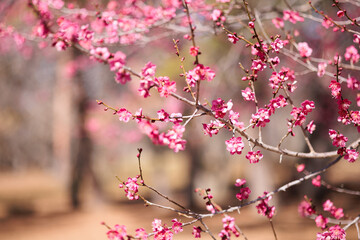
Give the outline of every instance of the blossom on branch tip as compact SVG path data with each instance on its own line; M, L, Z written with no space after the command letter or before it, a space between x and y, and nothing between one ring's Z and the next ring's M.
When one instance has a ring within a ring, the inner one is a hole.
M244 100L249 101L255 101L255 93L253 92L252 91L248 86L245 90L242 90L242 95L244 99Z
M194 56L194 57L200 54L199 51L199 47L197 47L191 46L190 49L190 55Z
M140 176L135 176L137 177L131 178L129 177L127 181L121 184L119 184L119 188L124 188L125 194L126 192L126 197L130 200L137 200L139 197L137 193L138 193L138 190L139 186L137 181Z
M336 82L338 81L332 80L329 86L330 90L331 90L331 94L334 98L339 99L341 96L341 88L340 83Z
M355 149L347 149L344 158L346 160L349 162L354 162L358 159L359 155L359 151L358 153Z

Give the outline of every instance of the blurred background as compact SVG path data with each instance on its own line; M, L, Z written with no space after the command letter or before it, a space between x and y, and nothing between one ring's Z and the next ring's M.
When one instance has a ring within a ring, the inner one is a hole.
M172 218L180 217L173 213L143 206L141 201L129 202L120 188L116 175L122 180L138 175L137 148L143 148L142 167L146 182L168 196L186 206L204 211L204 201L194 192L195 188L211 188L216 202L223 207L236 204L234 181L238 178L246 178L252 191L251 199L263 194L265 190L270 191L300 176L295 169L297 163L306 163L309 171L321 168L330 159L320 160L285 158L280 164L278 155L263 151L264 158L260 164L249 164L245 156L231 156L226 150L224 141L232 136L231 132L224 131L211 138L203 134L201 124L210 122L207 118L194 119L187 127L184 138L188 141L185 152L175 153L163 146L154 146L149 139L138 130L136 124L120 122L117 117L96 104L97 99L115 107L124 107L134 114L141 106L145 115L156 116L156 111L162 108L169 112L193 113L188 107L172 98L161 99L154 90L151 97L146 99L137 96L138 80L134 79L125 85L117 84L107 66L91 60L84 54L74 49L58 52L50 47L38 48L39 42L15 42L0 32L0 239L106 239L106 228L100 224L103 220L111 226L118 224L128 225L130 231L141 226L150 231L152 218L161 218L170 225ZM235 110L239 112L246 126L255 107L242 99L241 91L248 86L240 79L245 75L237 65L240 61L246 69L250 67L250 50L242 44L231 45L222 31L211 26L198 27L196 40L201 52L200 62L216 71L217 76L213 81L202 84L201 97L205 103L222 96L225 101L232 99ZM348 196L304 184L276 196L272 202L276 205L278 213L274 220L279 239L314 239L318 231L313 221L298 216L297 207L305 192L320 206L328 197L351 218L359 214L359 196ZM317 128L311 139L317 152L333 150L326 133L332 124L352 141L359 137L350 127L342 127L336 123L336 110L327 86L332 79L328 77L318 78L315 72L309 72L290 58L283 57L280 65L293 69L297 74L298 88L294 95L295 104L299 104L306 99L314 100L318 111L308 117L316 122ZM112 53L119 49L128 55L127 65L138 72L150 60L157 66L156 76L168 76L177 82L178 93L184 86L179 60L175 54L172 39L180 39L180 54L186 58L185 67L188 71L193 68L193 60L187 52L191 45L181 37L187 32L159 29L154 35L165 32L159 40L151 42L141 42L133 46L111 48ZM299 34L296 41L305 41L314 49L313 57L331 59L336 52L342 55L352 42L350 35L325 31L321 25L306 19L304 23L295 25ZM28 33L27 23L35 20L33 14L26 10L26 1L4 1L0 7L0 22L13 25L19 32ZM237 217L239 225L249 239L273 239L269 223L262 217L257 215L255 207L251 206L241 211L241 215ZM342 162L323 176L330 184L360 190L359 163ZM290 109L283 109L273 116L270 123L263 131L265 142L276 145L287 130L286 124ZM264 23L269 35L278 33L269 19L279 16L284 5L282 1L252 1L251 5L261 12L272 12ZM270 71L262 72L256 85L261 106L267 104L272 95L266 83ZM308 151L300 135L297 131L295 136L283 144L294 151ZM167 204L160 197L148 191L141 191L145 197L158 203ZM236 20L228 28L246 35L248 31ZM336 12L324 1L316 1L317 6L335 16ZM217 233L221 229L221 218L215 218L208 221ZM313 14L302 2L288 1L291 5ZM189 239L191 229L180 235L175 239ZM166 126L160 126L161 131L166 131ZM359 10L354 9L353 13L359 15ZM357 231L350 229L350 236ZM99 2L106 7L107 1ZM236 10L231 17L236 18ZM199 21L202 16L194 16ZM289 24L288 29L294 28Z

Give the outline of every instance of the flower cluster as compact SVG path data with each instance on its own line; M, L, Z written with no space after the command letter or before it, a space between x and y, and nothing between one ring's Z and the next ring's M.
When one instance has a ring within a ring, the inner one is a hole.
M252 191L248 188L250 187L242 187L240 190L240 192L236 194L236 198L240 201L247 199L248 199L249 196L251 192ZM244 185L246 182L246 180L244 179L237 179L235 185L236 187L240 187Z
M251 163L257 163L263 158L263 154L261 154L260 150L255 151L257 152L251 151L249 151L246 156L246 157L249 161Z
M244 144L241 137L233 137L230 139L225 141L227 148L231 155L234 155L236 153L240 155L241 154L244 147Z
M323 233L318 233L317 236L316 240L346 240L346 233L344 229L337 225L336 225L329 228L328 231L324 231Z
M341 208L336 208L333 203L332 201L328 200L327 200L323 203L323 207L324 211L326 211L330 212L331 215L337 219L339 219L343 217L344 217L343 209Z
M125 194L126 192L126 197L130 200L135 200L139 199L138 192L139 185L138 180L140 177L139 175L131 179L130 176L127 181L122 183L123 184L119 184L119 188L124 188ZM140 184L142 184L143 183L141 179Z
M268 202L271 200L272 196L269 196L269 197L262 199L258 205L256 207L258 211L258 213L264 216L265 216L270 219L274 216L275 212L275 206L269 206ZM269 193L265 192L264 191L264 195L260 197L263 197L265 196Z
M307 217L312 215L316 213L315 208L315 207L312 203L311 199L310 199L305 196L305 199L299 204L298 209L298 213L303 217Z
M154 234L154 239L157 240L171 240L173 239L173 235L183 231L182 225L183 224L176 219L174 219L172 220L173 224L171 229L166 226L166 224L163 224L162 226L162 221L159 219L154 219L154 221L152 223L152 230Z
M219 234L219 237L222 239L230 239L232 233L236 236L234 237L239 237L240 234L236 228L235 220L234 218L227 215L222 219L223 227L223 228Z
M217 118L223 118L226 114L229 110L230 111L233 105L232 101L230 99L226 104L225 101L220 98L217 99L212 101L212 106L211 108L214 113L216 119Z
M201 64L198 64L195 68L191 70L186 73L186 80L189 85L189 86L194 87L196 86L196 82L200 80L204 80L211 81L213 80L215 76L215 72L209 67L205 66Z
M291 114L293 118L288 122L288 131L293 135L294 135L293 131L293 127L296 126L300 126L305 122L306 118L306 117L315 107L314 103L313 101L305 100L305 101L301 103L301 106L303 106L299 108L297 107L293 107L293 108L290 114Z

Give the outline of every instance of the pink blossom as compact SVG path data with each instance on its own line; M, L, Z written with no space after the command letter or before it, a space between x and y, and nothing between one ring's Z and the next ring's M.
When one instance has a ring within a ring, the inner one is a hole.
M246 156L246 157L249 161L251 163L258 163L260 159L261 160L263 157L263 156L259 150L255 152L251 151L249 151Z
M222 11L218 9L214 9L211 15L212 20L215 22L225 22L226 19L224 15L223 17L223 13Z
M117 71L115 76L115 80L117 83L126 84L126 82L127 82L131 81L131 77L129 73L124 69L121 69Z
M235 184L235 186L240 187L246 183L246 180L244 179L236 179Z
M353 123L359 126L360 124L360 111L350 111L350 115Z
M301 104L303 108L302 109L304 114L306 115L312 111L315 107L314 102L312 101L306 100L301 103Z
M222 239L230 239L232 233L236 236L234 237L239 237L240 233L238 231L236 227L235 220L234 218L227 215L222 219L223 224L223 228L219 234L219 237Z
M273 19L272 18L272 23L274 24L276 28L280 29L284 28L284 20L281 18L277 17Z
M137 182L139 177L140 176L135 176L137 177L131 178L129 177L127 181L119 185L119 188L124 188L125 194L126 192L126 197L130 200L136 200L140 197L136 194L138 193L138 188L139 186Z
M157 111L158 117L160 121L168 122L169 120L169 115L164 109L160 109L162 110Z
M242 151L244 147L244 143L242 142L242 138L240 137L233 137L230 139L225 141L227 148L231 155L232 155L236 154L234 153L241 154Z
M238 40L238 38L232 34L228 34L227 36L229 41L234 44L236 44Z
M315 219L316 226L321 228L324 229L326 228L326 224L328 223L328 219L324 217L320 214L321 215L318 215Z
M341 88L340 83L339 83L336 81L332 80L329 86L329 87L331 90L331 94L334 98L339 99L341 96Z
M322 233L318 233L317 235L317 239L315 240L346 240L346 234L345 230L340 227L341 226L336 225L331 227L330 226L329 230Z
M117 225L113 226L115 227L111 229L107 232L107 236L109 240L125 240L127 239L127 235L126 226L117 224Z
M274 51L278 53L280 49L282 49L284 47L284 43L281 39L277 38L275 38L277 39L270 44L273 50Z
M294 24L298 21L301 22L305 21L304 20L304 18L300 16L298 12L293 11L289 10L284 10L283 13L283 19L286 21L287 20Z
M212 81L213 80L215 76L215 72L211 69L208 67L201 64L199 64L193 69L186 73L186 80L191 87L195 87L197 81L202 80Z
M329 200L327 200L323 203L323 207L324 211L330 211L332 210L334 206L333 202L328 199Z
M339 147L345 147L346 145L347 140L348 142L348 138L343 135L339 133L334 130L330 129L328 133L329 133L329 135L333 142L332 143L334 146Z
M327 17L323 19L322 26L327 29L330 27L334 26L333 22L330 20L333 20L329 17Z
M194 238L201 238L201 234L202 230L200 226L197 227L193 226L192 236L193 234L194 236Z
M268 203L271 199L273 197L269 196L268 198L262 199L258 205L256 207L258 211L258 213L269 218L270 219L274 216L275 212L275 206L269 206ZM264 197L267 193L268 192L264 192L264 195L261 197Z
M349 162L354 162L358 159L359 155L359 151L358 153L355 149L349 149L347 150L346 151L346 155L345 153L344 159L348 161Z
M325 70L327 66L327 63L323 62L318 64L318 69L317 73L318 77L321 77L325 75Z
M199 47L197 47L191 46L190 49L190 55L195 56L197 56L199 53Z
M136 234L135 237L140 239L141 240L147 240L148 238L148 236L145 230L146 229L140 228L135 230Z
M337 12L337 16L340 17L346 16L345 15L345 14L343 10L340 10Z
M312 184L317 187L320 187L321 185L321 177L322 176L318 175L316 177L312 179Z
M174 124L174 126L164 134L160 134L159 139L161 144L166 145L175 152L186 149L185 148L186 140L182 139L185 128L183 125L178 124Z
M311 202L311 199L307 199L305 196L306 199L301 202L298 207L298 213L303 217L307 217L313 215L311 214L315 214L315 210L314 207Z
M255 28L254 22L253 21L249 21L248 24L249 27L253 29Z
M347 79L347 87L353 90L360 90L360 82L358 80L351 76L350 75Z
M353 37L353 42L356 43L360 44L360 35L354 34Z
M253 114L252 113L252 117L250 121L251 124L256 124L252 127L256 126L265 127L266 125L266 123L270 122L269 116L270 117L268 109L260 108L257 113Z
M252 62L252 66L251 69L255 71L255 73L259 71L263 71L266 67L266 62L265 64L262 60L258 59L257 60L253 60Z
M236 194L236 198L240 201L247 199L248 199L251 192L251 190L247 187L243 187L245 188L241 188L239 193Z
M352 45L346 48L346 50L345 55L344 53L345 60L349 61L349 59L351 63L357 63L359 61L360 57L360 56L357 49Z
M203 124L203 128L205 136L206 135L210 135L208 136L212 137L212 135L216 135L219 131L219 130L225 126L225 124L218 120L212 121L211 119L210 124Z
M228 111L231 110L231 109L233 105L232 101L230 99L225 105L225 101L220 98L217 99L212 101L212 108L211 106L212 111L214 111L215 118L223 118Z
M147 77L148 76L153 77L155 74L156 69L156 65L152 64L154 63L148 62L142 69L141 74L143 77Z
M176 234L183 231L182 224L182 223L175 218L176 219L172 219L173 224L172 227L173 230L175 234Z
M238 120L239 118L240 113L239 115L239 113L232 110L230 110L229 113L229 118L230 122L235 126L233 127L236 127L240 129L243 129L244 127L244 123Z
M297 167L297 172L301 172L304 171L305 167L305 164L301 164L297 165L296 169Z
M167 97L171 94L176 92L176 82L174 81L170 81L169 77L165 76L166 77L159 77L154 79L154 81L157 85L158 87L158 91L161 97Z
M242 90L242 95L244 99L244 100L249 101L255 101L255 93L253 92L252 91L248 86L245 90Z
M311 56L313 50L309 47L307 42L299 42L298 45L298 49L301 57L310 57L310 54Z
M122 52L121 51L117 51L113 56L108 59L108 61L110 68L111 71L117 71L121 69L125 64L126 55Z
M119 119L119 120L124 122L128 122L132 116L132 114L124 108L119 109L116 113L117 115L118 113Z
M332 216L333 216L337 219L339 219L343 217L344 217L343 209L341 208L333 208L331 211Z
M313 120L306 126L306 130L311 134L315 131L316 127L316 125L315 125Z

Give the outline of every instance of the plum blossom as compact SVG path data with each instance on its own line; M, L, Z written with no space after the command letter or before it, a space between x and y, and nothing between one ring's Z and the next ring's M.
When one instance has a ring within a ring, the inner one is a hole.
M311 214L315 214L315 209L311 202L311 199L308 199L305 195L305 200L304 200L299 204L298 209L298 213L303 217L307 217L313 215Z
M360 57L360 56L357 49L352 45L346 48L346 50L345 55L344 53L345 60L349 61L349 59L351 63L357 63L359 61Z
M311 134L315 131L316 127L316 125L315 125L313 120L306 126L306 130Z
M322 176L318 175L316 177L312 179L312 184L317 187L320 187L321 185L321 177Z
M219 237L222 239L230 239L232 233L236 236L234 237L239 237L240 234L236 228L235 221L235 219L234 218L227 215L222 219L223 224L223 228L219 234Z
M298 49L301 57L310 57L312 53L313 50L309 47L307 42L299 42L298 45Z
M202 230L200 226L197 227L193 226L192 236L193 234L194 236L194 238L201 238L201 234Z
M332 144L337 147L345 147L346 145L347 140L348 142L348 138L343 135L332 129L330 129L329 132L328 132L331 139L333 141Z
M173 230L175 234L183 231L182 224L182 223L175 218L176 219L172 219L173 224L172 227Z
M341 226L336 225L331 227L330 226L329 230L322 233L318 233L317 235L317 239L315 240L346 240L346 234L345 230L340 227Z
M260 159L261 160L263 157L263 156L259 150L255 152L251 151L249 151L246 156L246 157L250 162L251 163L258 163Z
M234 153L241 154L244 147L244 143L242 142L242 138L240 137L233 137L230 139L225 141L227 148L231 155L232 155L236 154Z
M358 153L355 149L349 149L347 150L346 151L346 155L345 153L344 159L348 161L349 162L354 162L358 159L359 155L359 151Z
M350 75L347 79L347 86L349 89L356 90L360 90L360 82L355 78L351 76Z
M274 216L275 212L275 206L269 206L268 202L271 200L272 196L270 196L266 198L261 200L259 204L256 207L258 211L258 213L269 218L270 219ZM266 196L267 194L267 192L264 192L264 195L262 197Z
M317 73L318 77L321 77L325 75L325 70L327 66L327 63L323 62L322 62L318 64L318 69Z
M249 101L255 101L255 93L253 92L252 91L248 86L245 90L242 90L242 95L244 99L244 100Z
M186 75L186 80L191 87L195 87L197 81L202 80L212 81L213 80L215 76L215 72L211 69L208 67L201 64L198 64L194 69L187 72Z
M236 198L240 201L247 199L248 199L251 192L251 190L247 187L243 187L245 188L241 188L239 193L236 194Z
M301 22L305 21L304 20L304 18L300 16L298 12L293 11L289 10L284 10L283 13L283 18L286 22L287 20L294 24L298 21Z
M276 28L280 29L284 28L284 20L281 18L277 17L273 19L272 18L272 23L274 24Z
M233 127L236 127L240 129L243 129L244 127L244 123L238 120L240 115L239 113L232 110L230 110L229 113L229 118L230 122L235 126Z
M109 240L125 240L127 239L127 235L126 226L117 224L107 232L107 236Z
M190 55L194 56L194 57L198 55L199 53L199 47L197 47L191 46L190 49L189 53L190 51Z
M299 164L298 166L297 164L296 170L297 168L297 172L299 172L299 173L303 171L304 171L305 167L305 164Z
M171 94L176 92L176 82L174 81L170 81L169 77L165 76L166 77L159 77L154 79L154 83L158 84L157 85L158 91L161 97L167 97Z
M219 130L225 126L225 124L218 120L212 121L211 119L210 124L203 124L203 128L204 132L205 135L209 135L211 138L213 134L214 135L218 134Z
M275 51L276 53L280 52L278 51L283 48L285 44L283 43L285 42L278 38L270 44L274 52Z
M138 229L136 229L135 232L135 234L136 232L135 237L140 239L143 240L147 240L148 238L148 236L145 230L146 229L140 228Z
M318 215L315 219L316 226L321 228L324 229L326 228L326 224L328 223L328 219L324 217L320 214L321 215Z
M234 44L236 44L238 40L238 38L232 34L228 34L227 36L229 41Z
M330 90L331 90L331 94L334 98L339 99L341 96L341 88L340 83L336 82L338 81L332 80L329 86Z
M124 108L119 109L116 113L119 117L119 120L124 122L128 122L132 116L132 114Z
M212 101L212 108L211 106L212 111L214 111L215 118L223 118L230 109L231 111L231 109L233 105L232 101L230 99L225 105L225 101L220 98L217 99Z
M269 120L270 115L268 110L263 108L260 108L257 113L253 114L252 113L252 117L250 121L251 124L254 124L253 128L254 127L256 126L261 127L265 127L266 125L266 123L270 122L270 118Z
M135 176L137 177L131 178L129 177L127 181L122 183L123 184L119 184L119 188L124 188L125 194L126 192L126 197L130 200L137 200L139 197L137 193L138 193L138 189L139 187L138 182L137 182L140 176Z

